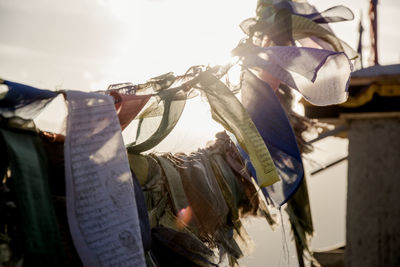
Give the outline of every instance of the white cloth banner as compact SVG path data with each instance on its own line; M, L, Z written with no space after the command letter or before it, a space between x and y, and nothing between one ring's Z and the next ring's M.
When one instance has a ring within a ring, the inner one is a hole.
M138 216L131 174L118 120L112 98L104 95L74 91L67 91L66 96L68 109L67 126L64 149L68 221L74 244L82 261L85 266L145 266L145 262Z

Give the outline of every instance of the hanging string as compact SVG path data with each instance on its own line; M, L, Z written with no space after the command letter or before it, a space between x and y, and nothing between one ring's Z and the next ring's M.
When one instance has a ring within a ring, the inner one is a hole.
M181 90L187 92L194 87L201 79L203 74L207 72L212 73L217 79L221 79L222 77L226 76L229 71L233 66L237 65L239 61L237 60L236 62L225 64L227 65L218 65L213 67L202 65L198 65L192 66L182 75L175 76L172 71L168 73L155 77L151 78L148 82L141 84L135 84L135 85L130 82L120 83L110 85L104 92L104 90L96 91L96 93L102 93L107 94L112 91L125 94L135 94L140 91L153 87L153 90L156 91L153 95L159 95L161 91L165 89L174 90ZM185 81L177 87L173 88L168 88L173 84L180 81Z
M290 266L290 264L289 247L287 242L286 235L285 227L283 217L283 215L282 210L280 205L278 209L280 216L280 220L282 228L282 241L283 253L284 261L285 259L288 267Z

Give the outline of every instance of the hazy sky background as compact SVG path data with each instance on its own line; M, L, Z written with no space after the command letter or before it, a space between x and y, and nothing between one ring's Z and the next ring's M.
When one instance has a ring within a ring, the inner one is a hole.
M244 19L254 16L256 0L205 0L201 1L187 0L137 0L133 1L113 0L65 0L61 1L47 0L0 0L0 78L48 89L104 90L111 83L130 81L134 83L143 82L152 77L171 71L181 75L190 66L200 64L223 64L229 62L231 49L244 37L238 25ZM312 209L316 231L313 247L319 249L344 244L347 162L308 178ZM203 146L206 140L213 139L214 132L221 128L211 121L206 104L198 100L190 100L178 128L158 149L166 151L184 151ZM248 230L256 244L253 255L241 261L248 266L297 266L295 254L290 243L289 265L282 252L282 230L271 231L264 220L252 220ZM400 2L396 0L379 1L379 55L381 64L400 63L400 32L398 28L400 24ZM340 1L336 0L324 1L311 0L321 10L340 3L352 9L356 17L354 21L341 23L331 26L337 34L355 48L358 41L358 21L362 12L365 31L363 40L364 46L364 60L368 58L369 43L368 0ZM347 140L333 138L317 144L316 153L310 156L321 166L347 154ZM306 162L307 171L319 168ZM287 239L290 240L288 226L286 226Z
M137 0L133 1L113 0L72 0L66 1L38 0L34 1L22 0L0 0L0 77L47 88L70 88L86 90L102 90L110 83L125 81L139 82L168 71L183 73L190 65L228 62L230 50L234 48L243 35L238 26L243 19L254 16L256 1L232 0L205 1L183 0ZM381 63L394 63L399 62L400 53L397 45L400 33L396 28L400 23L398 14L399 4L397 0L384 0L379 7L379 41ZM354 11L356 18L353 22L345 22L332 26L350 45L355 46L358 38L357 29L360 10L364 9L364 27L368 29L366 10L368 6L368 0L344 1L312 1L324 8L340 3L349 6ZM364 34L365 44L368 51L368 34Z

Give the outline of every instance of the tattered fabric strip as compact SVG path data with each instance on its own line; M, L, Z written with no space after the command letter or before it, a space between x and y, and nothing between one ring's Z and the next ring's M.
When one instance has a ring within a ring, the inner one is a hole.
M151 128L150 124L154 125L154 122L147 118L143 117L139 120L139 124L137 130L137 136L135 142L127 145L127 149L129 153L137 154L148 150L152 148L158 144L170 133L177 123L183 111L186 101L187 95L179 90L170 89L170 90L161 91L159 95L161 99L162 103L162 117L158 127L153 133L148 133L146 127ZM148 112L156 110L158 111L158 105Z
M249 115L242 105L239 101L226 85L213 76L211 74L209 77L205 77L200 85L202 90L205 92L210 105L213 119L219 123L227 130L234 134L242 146L247 152L256 169L260 187L265 187L279 181L279 178L275 167L271 159L270 154Z
M178 171L177 171L169 160L161 156L157 158L162 168L167 179L168 185L169 193L172 199L173 204L175 213L176 214L188 208L189 204L182 184L181 177Z
M188 234L183 232L179 232L169 228L163 227L156 227L152 229L152 239L153 237L152 251L158 261L160 266L205 266L219 266L209 260L213 256L213 252L200 241Z
M335 34L328 29L305 17L291 14L290 17L281 16L280 18L270 17L264 19L258 20L254 18L250 18L243 21L240 26L243 31L250 36L257 33L257 36L261 36L265 34L273 40L278 36L282 37L285 31L289 32L294 41L310 37L316 37L330 44L336 52L345 52L349 59L353 59L357 57L357 53L348 45L342 40L335 36ZM287 26L279 28L275 26L280 23ZM279 41L286 45L286 42L291 40ZM279 44L278 40L275 40L275 43ZM276 19L280 19L283 21L276 21Z
M208 155L210 159L210 163L213 169L214 174L223 195L226 203L230 211L231 220L235 224L239 218L238 207L238 201L237 197L240 195L236 191L236 184L235 177L231 169L226 167L227 163L224 160L221 155L215 154L217 155Z
M236 55L243 56L243 64L248 67L265 70L285 84L297 90L311 103L315 105L327 105L343 103L347 99L348 93L348 88L352 67L351 63L344 53L340 53L321 49L301 47L286 47L282 46L262 48L253 46L248 47L237 51Z
M251 214L255 215L259 207L259 199L257 196L257 190L246 168L236 147L229 137L224 131L216 134L217 139L214 143L207 146L206 150L218 182L229 208L232 208L231 218L234 222L240 215Z
M193 153L189 156L183 155L177 155L182 162L181 164L176 166L181 176L183 186L191 208L199 224L198 229L201 237L212 241L216 230L225 224L228 212L228 208L226 204L221 191L215 178L210 165L205 158L203 158L201 153Z

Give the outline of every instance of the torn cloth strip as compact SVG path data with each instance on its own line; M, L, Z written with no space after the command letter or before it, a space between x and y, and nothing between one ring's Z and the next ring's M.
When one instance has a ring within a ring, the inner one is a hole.
M228 87L214 76L205 74L200 84L201 88L205 93L211 108L212 118L223 126L225 129L234 134L238 141L248 153L252 161L257 172L259 186L262 187L268 186L278 181L279 179L277 172L269 152L248 113L239 101Z
M66 91L66 97L68 108L67 128L64 147L66 190L68 220L73 240L83 264L87 266L145 266L140 226L131 173L113 101L110 96L76 91Z
M270 6L259 9L258 18L249 18L243 21L240 25L241 29L250 37L255 37L259 39L255 41L260 43L260 37L266 35L277 45L286 45L290 44L294 45L294 40L300 41L304 38L311 38L322 47L329 50L333 50L337 52L345 52L348 57L352 59L357 58L357 53L346 43L337 37L326 23L342 21L347 20L351 20L354 16L350 10L342 6L330 8L322 13L324 14L312 13L315 8L300 8L296 7L297 10L291 9L290 4L283 8L277 8ZM298 13L299 11L308 13L308 15Z
M344 53L321 49L302 47L289 47L279 46L262 48L249 44L245 44L239 49L235 50L235 55L242 56L244 65L249 68L265 70L273 76L290 87L299 91L307 101L315 105L329 105L342 103L347 100L350 75L352 68L352 64Z
M217 139L214 143L209 145L206 150L216 177L229 208L231 209L231 213L232 221L239 218L239 214L243 216L249 213L252 214L256 214L259 207L259 198L255 197L257 194L257 190L244 164L237 148L225 132L221 132L216 134Z
M256 214L260 204L259 198L254 196L258 195L257 194L257 190L252 180L251 175L247 169L245 164L239 151L235 144L234 144L226 133L227 132L217 133L217 140L214 146L218 146L219 143L223 143L223 145L219 145L222 153L223 152L224 158L228 164L230 169L234 172L237 180L239 184L237 192L238 193L237 199L241 199L240 194L241 196L242 189L247 199L247 201L240 200L241 203L238 206L241 210L242 215L247 213Z
M1 128L0 133L4 138L7 148L8 158L12 175L12 179L17 201L17 206L20 214L25 236L25 249L24 264L31 266L63 266L64 252L62 249L60 233L58 227L53 205L52 205L48 182L47 167L47 161L43 147L39 138L35 133L25 133L11 131Z
M152 253L156 258L160 266L219 266L210 261L202 255L212 256L213 252L200 241L188 234L183 232L179 232L169 228L163 227L154 227L152 230Z
M136 141L127 145L127 149L130 154L137 154L148 150L154 147L162 141L173 129L176 125L184 109L186 101L187 94L176 90L171 90L160 91L159 96L161 100L159 104L155 107L148 107L151 109L148 114L145 115L139 119L139 124L137 130L137 134ZM147 133L152 131L149 129L154 127L153 116L161 118L157 127L150 135ZM162 110L162 112L158 111Z
M175 168L169 160L161 156L157 158L164 172L166 178L170 196L171 196L173 204L175 215L182 211L189 207L189 204L184 189L179 172Z
M280 206L284 204L294 193L303 179L304 173L301 156L296 141L294 133L285 112L273 90L268 84L259 79L249 71L245 71L242 89L242 103L246 108L270 152L281 179L279 182L266 188L266 192L273 201Z
M122 130L124 130L137 115L142 109L150 99L151 95L133 95L121 94L111 90L110 95L114 97L115 101L115 106Z
M195 217L199 224L199 235L205 238L209 237L213 238L215 233L221 226L225 224L228 212L228 208L223 197L222 193L216 180L209 162L203 154L205 152L196 152L198 153L193 153L188 156L184 155L177 155L177 157L182 162L176 166L181 177L183 187L189 203Z

